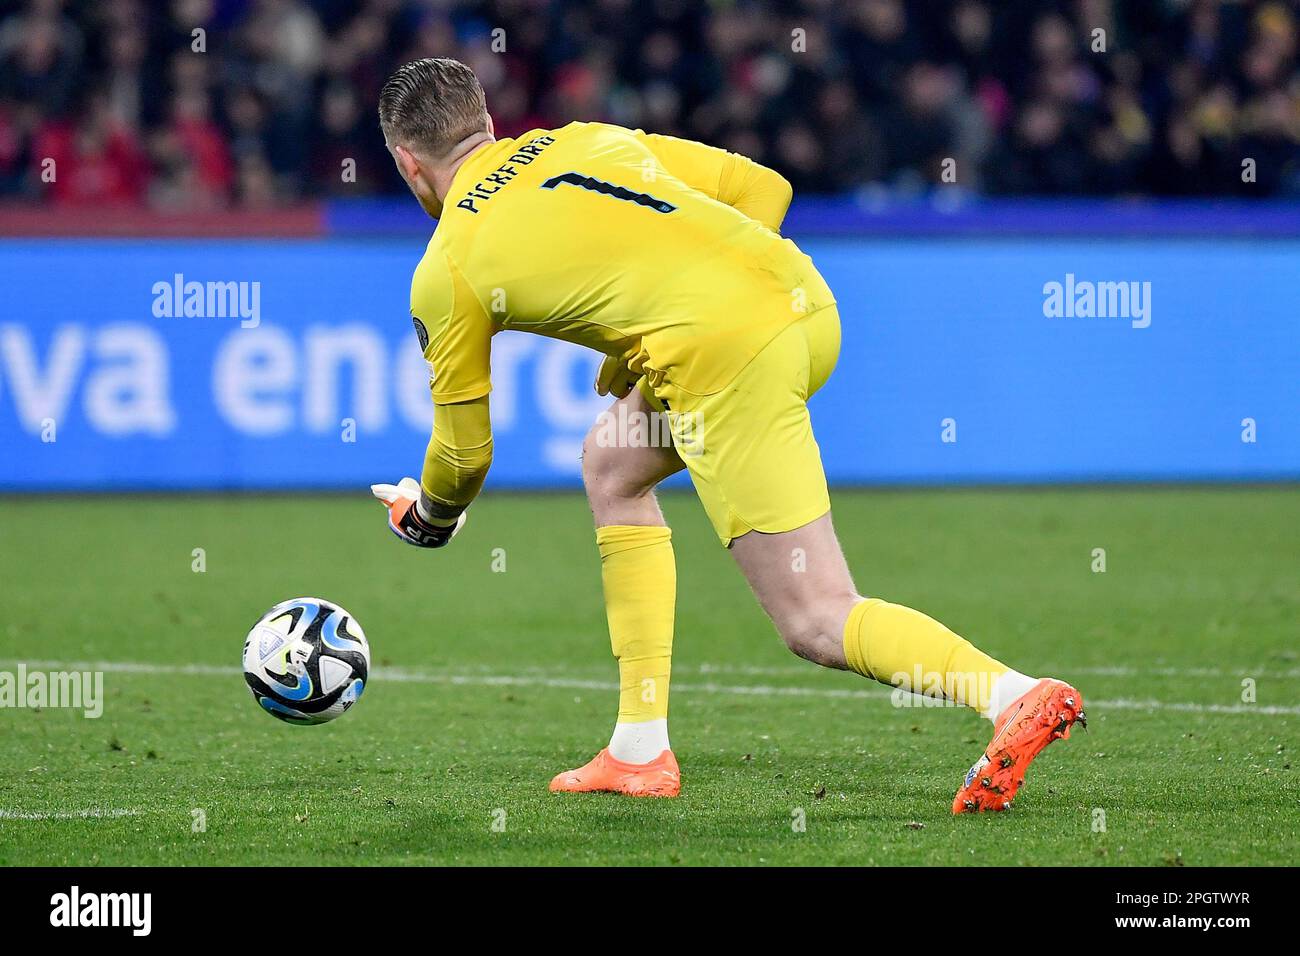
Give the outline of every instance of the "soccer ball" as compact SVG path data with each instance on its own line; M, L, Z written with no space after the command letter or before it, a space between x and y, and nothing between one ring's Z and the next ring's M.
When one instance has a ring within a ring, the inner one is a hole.
M274 717L295 724L320 724L334 719L351 708L361 696L368 676L371 653L363 631L351 614L338 605L312 596L283 601L264 614L249 632L242 653L245 679L259 705Z

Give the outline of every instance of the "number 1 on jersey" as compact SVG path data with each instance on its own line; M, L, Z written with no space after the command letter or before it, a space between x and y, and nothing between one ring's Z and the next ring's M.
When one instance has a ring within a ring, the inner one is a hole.
M592 178L578 172L569 172L559 176L552 177L541 184L541 188L553 189L562 184L568 184L599 193L621 200L632 202L664 214L670 213L676 210L676 206L645 193L636 193L624 187Z

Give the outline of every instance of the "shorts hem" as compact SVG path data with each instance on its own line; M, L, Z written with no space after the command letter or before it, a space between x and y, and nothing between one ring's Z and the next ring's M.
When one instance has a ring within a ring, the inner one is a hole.
M736 539L752 531L767 534L783 533L801 528L831 512L830 504L828 500L825 505L807 509L793 517L765 523L762 527L744 520L733 514L736 524L745 529L738 534L729 536L719 533L719 538L724 548L729 548Z

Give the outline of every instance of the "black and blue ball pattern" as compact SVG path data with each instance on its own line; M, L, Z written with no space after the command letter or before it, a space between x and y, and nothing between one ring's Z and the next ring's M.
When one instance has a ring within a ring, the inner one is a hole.
M260 706L269 714L292 724L318 724L333 720L351 708L361 696L369 676L370 650L363 630L350 613L340 606L312 596L282 602L263 615L250 631L244 644L243 657L245 680Z

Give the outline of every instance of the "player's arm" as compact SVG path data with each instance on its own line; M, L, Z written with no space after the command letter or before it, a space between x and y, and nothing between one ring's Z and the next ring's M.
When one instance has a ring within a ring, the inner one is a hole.
M432 523L446 525L456 522L480 492L492 461L492 439L488 396L484 396L469 401L435 405L433 432L427 447L420 485L419 515Z
M372 491L388 508L390 530L409 544L436 548L447 544L464 523L465 511L481 489L492 459L492 439L489 410L491 322L454 265L433 247L417 270L412 285L412 316L431 374L430 385L434 406L434 422L419 483L407 477L397 485L372 485Z
M789 182L778 173L738 154L689 140L637 131L637 135L642 139L668 171L688 185L725 204L729 205L775 232L779 230L792 199L793 191Z
M435 405L433 431L427 447L420 483L406 477L397 485L374 485L371 491L388 506L390 529L401 539L416 546L438 548L448 543L464 524L466 509L480 491L492 461L492 440L488 399L485 395L468 401Z

